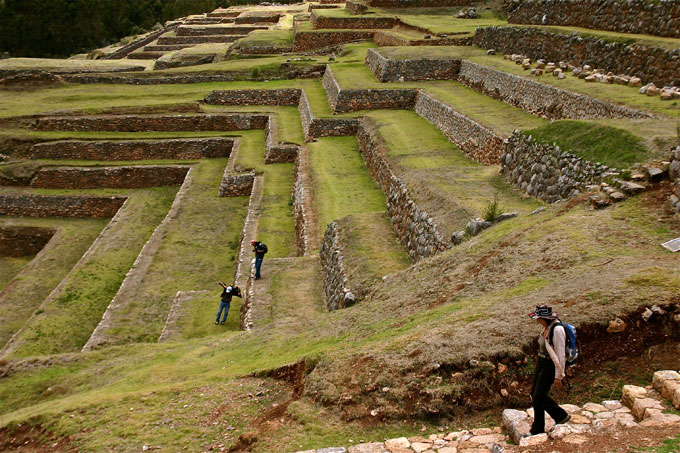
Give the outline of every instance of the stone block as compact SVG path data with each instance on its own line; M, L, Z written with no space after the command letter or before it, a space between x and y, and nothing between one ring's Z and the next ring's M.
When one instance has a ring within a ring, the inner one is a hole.
M624 385L622 389L622 395L621 402L626 406L632 409L634 403L637 398L645 398L647 395L647 390L642 387L631 385Z
M555 425L555 427L548 433L550 438L553 439L561 439L567 435L571 434L572 433L571 429L569 425L563 424L559 424L561 425Z
M505 409L502 414L503 426L510 436L513 441L518 445L523 435L529 433L531 427L529 421L529 417L527 412L513 409Z
M636 398L633 404L632 413L636 419L641 420L645 419L645 411L648 409L656 409L663 410L664 408L660 401L653 398Z
M385 448L385 444L378 442L374 442L370 443L365 443L350 447L348 450L348 453L390 453L388 449Z
M410 447L410 443L407 438L403 437L392 439L385 441L385 446L390 452L394 452L395 450L402 449L407 449Z
M411 442L411 447L416 453L420 453L424 452L432 447L433 444L430 442L413 442L412 444Z
M602 402L602 406L609 410L616 410L622 408L623 406L621 402L617 400L608 400Z
M664 385L669 381L680 381L680 373L673 370L662 370L654 373L652 382L655 390L660 393L666 398L669 399L668 396L663 395Z
M607 411L607 408L602 405L594 403L587 403L583 406L583 410L584 409L595 414L602 412Z
M522 437L519 442L519 447L526 447L539 445L545 443L548 439L548 433L542 433L540 434L526 437Z

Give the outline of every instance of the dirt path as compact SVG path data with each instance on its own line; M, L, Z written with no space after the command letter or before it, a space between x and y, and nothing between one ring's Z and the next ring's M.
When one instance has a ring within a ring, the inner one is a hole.
M256 239L259 218L264 186L264 175L257 175L254 180L245 221L239 246L237 266L234 281L237 286L244 287L250 272L249 272L251 260L250 256L252 253L249 242Z

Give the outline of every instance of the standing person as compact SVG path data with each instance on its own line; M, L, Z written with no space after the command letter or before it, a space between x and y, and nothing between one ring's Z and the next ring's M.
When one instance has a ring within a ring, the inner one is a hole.
M267 246L263 243L255 240L251 240L250 243L253 247L253 250L255 254L255 268L256 272L255 279L260 279L261 275L260 271L262 263L264 256L268 251Z
M534 413L534 419L529 435L535 435L545 432L545 411L553 418L557 424L567 423L571 419L570 415L547 395L554 384L557 389L563 389L562 381L565 377L565 363L566 331L552 311L552 307L545 305L538 305L529 316L543 326L543 330L538 338L539 349L535 375L531 394Z
M221 281L217 283L223 287L219 309L217 314L215 323L216 325L220 324L220 315L221 315L224 310L224 315L222 319L221 324L224 325L229 312L230 304L233 296L242 297L241 292L238 286L232 285L227 286Z

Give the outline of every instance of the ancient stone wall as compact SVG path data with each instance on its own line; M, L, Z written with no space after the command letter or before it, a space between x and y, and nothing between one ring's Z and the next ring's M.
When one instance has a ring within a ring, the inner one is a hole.
M189 44L193 45L211 43L230 43L242 38L242 35L233 34L233 35L192 36L183 36L163 37L159 38L157 44L160 45L170 45Z
M658 47L651 47L636 45L629 45L623 42L609 42L593 37L584 38L574 34L555 33L535 28L507 27L486 27L477 29L472 44L487 49L494 48L497 52L522 54L534 59L544 58L548 61L565 61L576 66L580 66L586 64L618 74L640 77L644 83L652 82L660 86L674 82L680 83L680 48L672 50Z
M18 257L35 255L42 250L56 232L56 230L48 228L23 226L0 226L0 256L9 257Z
M283 106L297 106L299 101L301 89L276 89L272 90L256 89L250 90L221 90L213 91L203 99L206 104L217 105L260 105Z
M475 160L488 165L499 163L499 157L505 148L503 137L499 136L492 130L457 112L451 107L427 93L419 91L414 108L415 112L436 126L450 140Z
M345 43L367 40L373 39L375 31L337 30L339 31L295 31L294 38L293 50L297 52L323 48Z
M0 215L19 217L75 217L108 218L113 217L125 201L127 197L65 196L58 195L53 196L22 194L0 194Z
M255 177L255 173L245 173L243 174L225 174L221 182L218 194L219 197L246 196L250 195L253 185Z
M341 136L352 136L356 135L358 124L358 120L353 118L316 118L313 114L304 90L301 95L298 107L305 136L305 140L309 141L320 137Z
M652 115L641 111L595 99L587 96L568 91L519 76L490 68L479 64L464 60L461 64L458 78L464 84L480 92L527 111L533 114L540 115L551 119L574 118L641 118L652 117Z
M519 130L515 132L508 140L505 152L501 156L500 160L502 173L511 183L527 193L548 202L553 202L575 196L585 189L586 185L599 184L604 174L612 169L583 159L563 151L557 146L539 142L523 134Z
M674 1L651 2L647 0L523 0L519 1L506 1L504 7L510 23L525 24L561 25L612 31L625 33L642 34L680 38L680 2Z
M345 4L345 8L351 12L352 14L357 15L364 14L367 10L367 6L357 1L353 0L348 0Z
M395 17L377 17L371 16L349 17L333 17L320 15L316 9L311 12L311 21L314 29L364 29L368 30L381 29L386 29L391 28L400 23L399 19Z
M446 58L434 59L389 59L380 54L376 49L368 49L365 61L365 63L381 82L411 81L432 80L456 80L461 63L459 59Z
M233 114L172 115L97 115L78 117L45 117L37 119L31 127L36 130L89 131L131 132L150 131L225 131L259 129L264 129L268 119L267 115L231 113Z
M387 31L377 30L373 38L374 43L379 47L400 46L463 46L472 45L473 38L471 36L461 37L453 37L439 38L433 37L430 39L409 39Z
M365 2L368 6L375 7L407 8L430 7L462 6L473 5L482 0L366 0Z
M60 141L41 143L32 146L29 152L30 159L56 159L79 160L119 161L158 159L193 159L229 157L235 140L228 138L196 138L194 139L181 139L121 141Z
M309 238L311 234L317 234L313 231L310 231L310 227L307 214L307 207L310 203L311 195L310 191L311 185L309 180L308 167L306 148L301 148L295 161L294 182L291 194L293 202L293 215L295 220L295 224L297 251L297 256L303 256L309 252Z
M332 311L345 308L352 302L354 302L354 296L352 292L348 287L348 280L343 261L343 252L340 243L340 230L337 222L333 221L328 226L323 238L319 255L320 261L325 274L324 282L324 286L326 297L326 307L328 311Z
M278 138L278 123L275 116L271 115L265 129L265 144L266 148L265 155L265 164L280 163L293 163L297 157L299 146L291 143L279 143Z
M398 178L390 167L387 157L387 148L382 139L374 130L372 122L368 118L360 120L357 136L364 161L372 176L387 196L387 210L391 218L391 222L398 239L408 250L410 258L414 261L433 255L450 247L450 243L446 242L428 213L419 208L410 196L404 183Z
M135 40L112 53L103 57L102 57L103 60L120 59L124 58L135 50L140 48L158 39L161 35L166 33L175 29L177 27L169 27L158 31L152 32L142 37Z
M265 26L230 26L214 25L216 26L207 25L205 26L181 26L177 28L177 37L196 36L209 36L211 37L223 35L246 35L251 32L257 30L263 30L268 28Z
M414 104L416 95L416 90L412 89L369 89L347 90L341 89L333 74L331 67L328 65L322 81L327 93L328 100L332 110L337 113L343 113L361 110L384 109L412 109Z
M280 54L293 52L293 47L265 46L255 46L249 45L246 47L239 47L237 52L243 55L263 55Z
M183 166L145 166L95 167L42 167L31 180L30 185L37 188L82 189L107 188L140 188L166 186L179 186L183 182L189 167Z

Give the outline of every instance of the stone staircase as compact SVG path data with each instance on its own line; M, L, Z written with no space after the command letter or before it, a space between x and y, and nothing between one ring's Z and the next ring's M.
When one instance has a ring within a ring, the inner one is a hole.
M533 417L533 409L524 410L504 409L502 417L503 427L482 428L406 438L402 437L379 442L363 443L348 447L335 447L301 451L297 453L457 453L507 452L530 451L530 447L536 446L552 440L570 444L576 448L588 441L589 436L611 432L613 436L622 429L637 427L650 430L650 437L654 435L654 428L670 425L680 424L680 415L669 413L664 399L680 410L680 372L664 370L654 373L652 385L647 388L627 384L623 387L621 400L611 400L598 403L586 403L582 407L570 404L561 405L571 416L570 423L557 425L546 413L546 433L527 437Z

